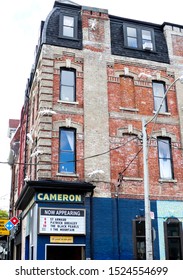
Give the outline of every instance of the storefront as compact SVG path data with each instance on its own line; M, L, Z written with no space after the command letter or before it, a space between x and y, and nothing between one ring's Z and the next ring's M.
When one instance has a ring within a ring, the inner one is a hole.
M91 232L90 228L91 224L91 201L94 187L91 183L81 182L45 181L28 181L16 204L16 208L22 210L21 230L22 236L22 259L33 260L70 260L91 259Z

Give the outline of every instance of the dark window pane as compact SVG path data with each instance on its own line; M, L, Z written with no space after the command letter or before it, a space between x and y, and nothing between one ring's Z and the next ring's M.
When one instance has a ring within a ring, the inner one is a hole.
M169 223L171 224L167 224L167 233L168 237L171 236L179 236L180 235L179 230L179 224L177 223Z
M137 238L137 260L145 260L146 258L146 249L145 242L145 238L139 239L141 238Z
M143 221L136 221L136 236L145 236L145 222Z
M172 239L174 238L168 238L168 242L169 258L171 260L180 260L182 259L181 252L181 247L180 238Z

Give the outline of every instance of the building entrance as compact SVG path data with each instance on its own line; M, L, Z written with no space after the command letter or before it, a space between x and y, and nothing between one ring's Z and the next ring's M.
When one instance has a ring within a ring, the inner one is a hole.
M84 260L85 258L85 247L80 245L46 245L46 260Z

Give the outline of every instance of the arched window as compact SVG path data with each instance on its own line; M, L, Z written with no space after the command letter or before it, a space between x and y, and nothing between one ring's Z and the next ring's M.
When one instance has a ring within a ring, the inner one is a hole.
M169 260L182 260L183 258L183 251L182 232L182 223L176 218L168 218L164 224L165 243L166 259Z

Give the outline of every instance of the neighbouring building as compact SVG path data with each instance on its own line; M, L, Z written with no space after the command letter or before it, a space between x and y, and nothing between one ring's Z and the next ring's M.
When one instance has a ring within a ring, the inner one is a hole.
M35 60L26 87L25 99L20 118L19 135L20 142L18 152L12 161L12 188L11 201L12 215L19 217L20 223L11 232L11 255L13 259L32 259L42 260L57 259L61 260L76 259L112 260L117 259L146 259L145 244L144 192L142 119L151 120L159 110L158 117L147 125L148 143L148 155L153 252L153 259L183 259L183 156L182 152L183 142L183 88L180 78L183 68L183 26L165 22L161 25L110 15L106 9L82 6L70 1L55 1L52 9L44 22L41 22L39 42L36 48ZM168 89L167 98L163 97Z

